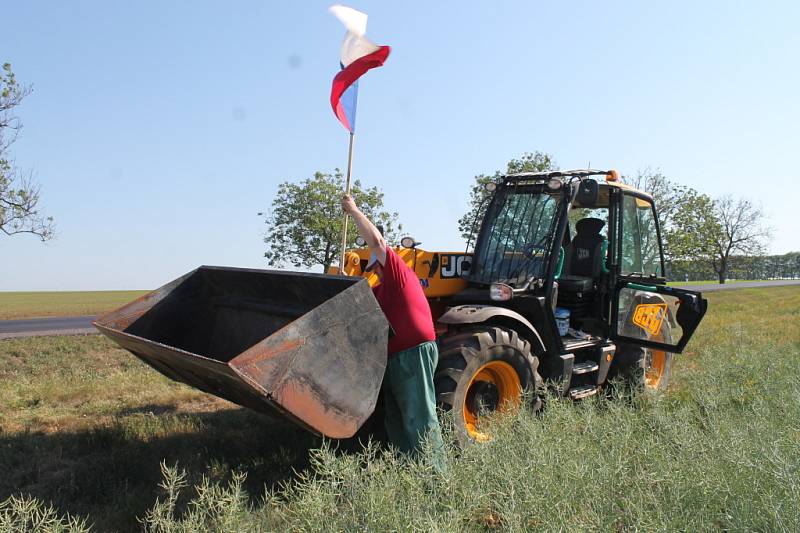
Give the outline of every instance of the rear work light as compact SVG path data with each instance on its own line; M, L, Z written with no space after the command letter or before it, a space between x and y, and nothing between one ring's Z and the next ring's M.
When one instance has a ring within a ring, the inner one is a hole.
M490 286L490 299L494 301L506 301L511 299L513 295L513 289L508 285L501 283L492 283Z

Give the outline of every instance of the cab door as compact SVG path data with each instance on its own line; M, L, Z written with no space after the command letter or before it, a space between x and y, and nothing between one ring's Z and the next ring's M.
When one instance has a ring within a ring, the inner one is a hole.
M645 285L640 282L622 280L618 283L614 292L612 308L611 338L616 341L659 349L674 353L681 353L702 319L707 309L707 300L702 297L702 293L660 285Z
M649 197L625 190L619 197L616 248L616 281L611 299L610 328L611 338L616 341L677 353L681 353L702 319L707 309L707 302L699 292L666 286L659 226L652 201Z

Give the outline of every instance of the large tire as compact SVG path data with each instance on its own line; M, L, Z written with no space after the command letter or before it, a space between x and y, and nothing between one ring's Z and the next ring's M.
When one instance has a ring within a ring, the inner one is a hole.
M443 337L440 341L440 357L434 381L438 406L444 410L452 412L455 431L460 442L466 444L476 441L487 441L490 437L478 428L478 420L485 413L522 405L523 392L530 391L535 395L534 408L539 408L540 402L538 395L542 381L538 373L538 358L532 354L530 343L518 335L516 331L500 327L478 326Z
M656 391L665 389L668 385L671 374L672 360L672 353L650 348L644 348L634 345L624 344L618 346L611 372L610 379L617 378L621 380L628 390L635 392L648 391Z

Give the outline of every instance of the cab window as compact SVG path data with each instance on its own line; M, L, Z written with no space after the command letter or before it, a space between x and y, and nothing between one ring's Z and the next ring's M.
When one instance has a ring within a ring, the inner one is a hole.
M622 275L641 274L645 276L663 277L660 248L653 205L650 201L628 194L624 194L622 205L621 227L622 231L620 237L621 245L620 266Z

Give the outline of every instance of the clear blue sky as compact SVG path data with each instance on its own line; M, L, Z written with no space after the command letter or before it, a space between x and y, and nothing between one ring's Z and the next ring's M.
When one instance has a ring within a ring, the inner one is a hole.
M561 167L612 167L627 175L645 167L660 168L669 178L711 195L749 196L764 207L775 230L771 252L800 250L797 191L800 138L800 4L793 2L377 2L349 3L369 14L368 37L394 49L385 66L367 74L360 87L354 176L385 190L387 207L399 212L406 229L429 249L462 249L455 221L464 212L473 175L501 170L509 159L535 149L550 152ZM346 166L347 133L335 119L327 101L344 28L327 10L330 1L279 2L253 1L108 2L98 1L6 2L0 32L0 61L10 61L20 81L34 85L34 91L17 111L26 126L12 150L19 167L33 169L43 189L42 208L57 219L58 239L44 245L27 235L0 239L0 290L72 290L154 288L202 264L262 267L264 221L255 214L268 208L279 183Z

